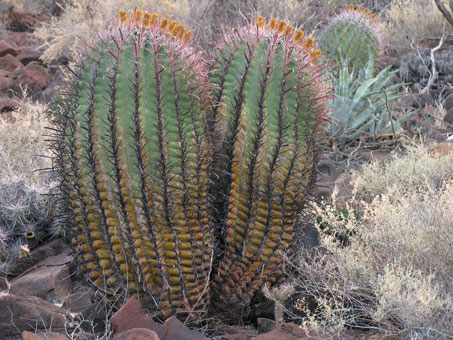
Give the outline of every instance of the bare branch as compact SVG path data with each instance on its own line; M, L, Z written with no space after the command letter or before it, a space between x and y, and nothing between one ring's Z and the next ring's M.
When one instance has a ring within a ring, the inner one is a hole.
M435 58L434 53L441 48L445 40L447 35L446 32L446 25L444 20L443 27L443 33L441 38L437 46L431 49L430 53L431 67L430 76L426 85L419 93L424 94L428 93L430 88L438 78L438 72L436 68L436 62Z
M443 15L452 26L453 24L453 16L451 12L447 10L443 3L442 4L441 0L435 0L436 5ZM453 1L451 0L449 0L449 5L451 10L453 10Z

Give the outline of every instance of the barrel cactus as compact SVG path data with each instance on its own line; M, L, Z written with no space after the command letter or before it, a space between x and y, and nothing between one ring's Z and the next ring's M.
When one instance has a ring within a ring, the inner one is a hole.
M367 9L365 9L360 6L356 9L351 5L348 9L343 11L328 24L321 34L319 41L319 47L324 55L331 62L346 62L355 69L362 68L366 66L371 56L376 63L382 51L382 31L379 20L374 13Z
M323 84L320 67L317 62L321 54L311 38L304 39L303 31L295 29L284 22L272 19L267 23L260 16L256 23L236 29L226 36L218 54L211 80L216 86L213 96L214 102L214 115L218 133L215 157L216 181L215 219L220 226L217 233L224 250L214 274L211 289L212 309L225 320L235 321L250 315L250 303L253 297L262 287L276 282L283 273L284 254L289 251L295 238L295 224L314 175L321 124L326 113L326 89Z
M134 295L144 301L149 310L160 312L163 317L172 313L202 309L208 298L210 265L213 252L212 228L209 216L208 179L211 158L204 101L209 100L208 86L204 60L190 45L190 31L186 32L181 24L138 9L132 13L120 12L120 21L88 47L72 71L67 86L54 106L57 127L55 133L56 170L62 179L61 189L66 205L68 229L77 252L80 268L94 285L113 297L126 290L128 295Z
M253 296L265 284L274 283L282 274L282 262L295 237L295 223L314 175L320 129L326 110L325 101L327 97L318 62L321 53L310 38L304 38L303 32L274 19L267 24L261 16L256 23L235 30L226 36L213 69L207 70L207 64L191 46L190 33L174 21L138 10L131 13L121 12L119 23L97 39L82 55L53 109L56 120L55 138L56 170L62 182L61 188L69 232L76 250L81 269L93 284L114 298L124 290L130 295L137 295L148 308L164 317L175 313L188 314L195 309L202 310L209 300L216 316L237 321L247 310Z

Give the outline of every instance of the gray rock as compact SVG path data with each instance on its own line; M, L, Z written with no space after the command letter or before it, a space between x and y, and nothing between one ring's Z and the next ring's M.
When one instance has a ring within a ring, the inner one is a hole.
M65 321L65 312L60 308L52 304L37 297L29 297L17 296L9 294L0 295L0 339L6 339L14 337L19 338L23 331L29 331L34 332L38 330L50 330L59 332L64 331Z
M444 106L446 110L446 111L450 111L448 110L453 109L453 93L449 94L445 99Z
M19 296L35 296L46 300L50 302L63 301L70 293L71 282L69 269L67 265L73 260L73 256L69 255L69 250L66 250L57 255L50 256L39 262L32 267L27 269L19 276L13 279L10 283L10 293ZM42 247L49 250L48 255L52 254L47 246Z
M65 301L62 307L68 309L72 313L80 313L83 315L88 311L92 309L93 303L91 297L91 292L86 286L81 286L68 296Z
M445 123L447 123L451 125L453 128L453 107L449 109L443 119Z
M117 335L112 339L114 340L160 340L159 336L154 331L144 328L135 328L121 333ZM185 338L180 338L181 340Z
M65 265L59 265L55 266L41 266L11 281L10 293L19 296L35 296L51 302L62 301L65 297L69 295L70 291L71 282L69 268Z
M264 318L257 318L257 328L259 333L267 333L277 328L278 327L278 323L275 321L270 319Z

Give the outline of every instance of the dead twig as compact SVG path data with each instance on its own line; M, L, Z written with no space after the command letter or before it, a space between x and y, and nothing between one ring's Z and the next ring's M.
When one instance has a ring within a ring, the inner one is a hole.
M443 31L442 36L437 46L431 49L430 52L431 69L430 71L428 67L423 61L423 59L420 53L420 50L417 46L417 53L422 61L425 67L430 75L427 83L424 88L420 91L421 94L425 94L429 92L431 86L434 84L438 77L438 72L436 68L436 61L434 53L442 47L445 40L447 36L446 31L446 24L444 20L443 27Z

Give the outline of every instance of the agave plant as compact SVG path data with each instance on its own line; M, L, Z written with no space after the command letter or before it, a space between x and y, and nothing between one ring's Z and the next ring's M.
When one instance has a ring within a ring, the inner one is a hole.
M391 71L390 66L382 70L375 76L373 76L374 68L374 60L371 54L369 60L366 66L358 71L351 71L347 63L341 63L334 81L335 98L332 104L332 112L331 116L332 122L330 132L330 136L342 145L346 144L363 135L375 136L376 135L392 133L406 120L414 113L409 112L396 120L393 116L393 102L401 96L396 91L404 85L404 83L400 83L389 85L391 78L399 71Z

